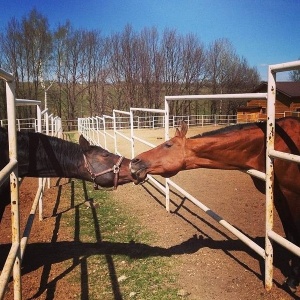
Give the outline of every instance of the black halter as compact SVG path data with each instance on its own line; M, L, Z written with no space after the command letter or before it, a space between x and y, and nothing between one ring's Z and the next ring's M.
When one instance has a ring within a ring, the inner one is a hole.
M91 178L94 184L94 189L98 191L99 187L95 180L97 177L107 173L112 172L115 174L114 181L114 189L118 188L117 187L119 175L120 167L122 162L124 158L123 156L120 156L118 161L117 162L113 167L98 173L94 173L91 169L93 169L91 164L87 159L85 155L83 153L83 157L85 162L85 167L91 176Z

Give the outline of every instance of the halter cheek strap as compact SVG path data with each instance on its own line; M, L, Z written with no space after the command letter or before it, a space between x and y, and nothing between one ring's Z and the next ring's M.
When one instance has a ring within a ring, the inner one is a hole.
M94 184L94 189L98 191L99 187L97 183L95 182L96 178L107 173L112 172L115 174L114 181L114 189L118 188L117 187L119 175L120 167L122 162L124 158L123 156L120 156L119 159L115 165L111 168L110 168L98 173L94 173L92 170L92 166L90 162L89 162L84 154L83 153L83 157L85 162L85 167L91 176L91 178Z

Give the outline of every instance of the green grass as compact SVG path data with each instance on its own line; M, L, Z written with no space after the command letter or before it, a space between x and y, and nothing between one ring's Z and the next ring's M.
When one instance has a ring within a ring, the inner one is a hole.
M168 256L160 255L161 249L153 246L155 239L154 233L144 230L138 221L136 217L121 209L113 198L110 192L93 190L92 184L87 183L85 194L83 182L75 179L74 192L74 209L63 215L63 223L71 229L76 231L73 235L82 243L90 243L86 254L80 258L80 262L76 276L70 279L71 283L80 286L81 291L77 299L83 299L83 294L91 300L96 299L108 300L123 299L149 299L153 300L172 299L180 299L177 295L176 276L171 272L172 266L172 261ZM86 196L90 199L92 198L96 207L89 208L83 202Z

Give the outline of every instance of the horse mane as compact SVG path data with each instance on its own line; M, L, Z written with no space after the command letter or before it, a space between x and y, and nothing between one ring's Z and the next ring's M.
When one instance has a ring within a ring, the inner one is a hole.
M7 129L6 129L2 127L0 127L0 145L3 145L1 146L8 144L8 134Z
M39 154L42 158L44 155L46 159L50 152L45 150L55 149L56 155L65 159L72 159L76 155L81 154L81 150L79 145L56 137L48 136L44 134L36 132L22 131L17 131L17 141L18 151L24 151L28 152L29 148L44 149L44 151L39 151ZM0 127L0 145L4 145L4 149L8 147L8 132L6 128ZM65 153L69 153L66 157Z
M266 131L266 121L260 121L256 122L246 123L235 124L211 131L205 132L201 134L198 134L192 137L190 137L190 139L194 139L202 137L212 136L220 134L224 134L232 132L239 131L245 129L254 127L258 127L260 129L264 132ZM284 119L288 119L295 120L299 123L300 119L299 117L288 116L290 117L285 117L277 119L276 118L276 123L277 123Z
M257 122L247 123L236 124L228 126L211 131L205 132L201 134L198 134L194 136L190 137L190 139L194 139L202 137L214 136L215 135L224 134L245 129L253 127L258 127L262 129L265 128L266 121L261 121Z

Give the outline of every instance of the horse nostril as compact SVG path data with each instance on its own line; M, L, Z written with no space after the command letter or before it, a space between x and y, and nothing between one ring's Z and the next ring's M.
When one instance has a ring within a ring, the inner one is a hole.
M132 165L133 164L137 164L140 160L139 158L135 158L131 160Z

